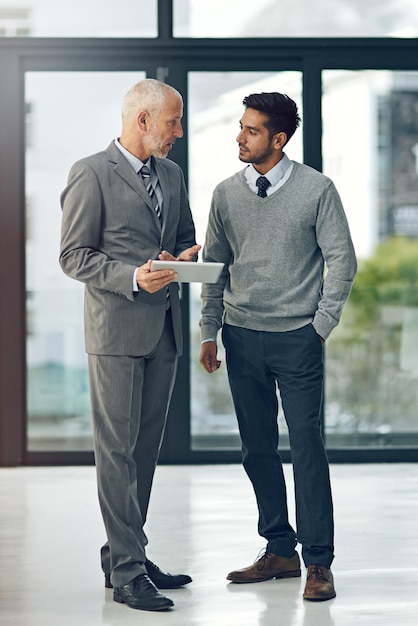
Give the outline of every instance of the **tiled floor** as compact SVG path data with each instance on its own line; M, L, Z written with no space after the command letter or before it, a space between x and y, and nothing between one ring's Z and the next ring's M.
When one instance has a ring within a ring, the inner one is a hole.
M97 626L101 625L238 626L416 626L418 618L418 465L400 464L396 465L332 465L331 470L334 493L336 525L336 557L333 567L338 598L327 602L314 604L302 601L304 578L245 585L228 584L224 576L232 569L251 564L264 544L256 532L256 510L252 490L240 466L204 466L158 467L148 525L149 557L168 571L190 573L194 580L187 588L164 592L175 601L175 609L164 614L136 611L112 601L112 591L104 589L98 554L104 534L97 501L94 469L89 467L0 469L0 626ZM291 515L293 520L291 467L286 465Z

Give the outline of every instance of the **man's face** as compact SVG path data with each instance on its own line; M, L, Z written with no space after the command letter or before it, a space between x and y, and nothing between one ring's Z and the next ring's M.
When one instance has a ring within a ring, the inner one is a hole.
M236 139L239 145L239 159L244 162L262 166L271 163L272 161L279 160L277 152L274 148L274 138L270 138L268 130L264 125L268 118L266 114L251 108L247 108L244 113L240 121L240 131Z
M148 121L149 125L148 133L144 142L144 147L149 154L161 158L165 158L175 142L177 138L183 137L183 131L181 121L183 114L183 106L182 101L176 94L170 94L167 98L163 111L157 116L150 117Z

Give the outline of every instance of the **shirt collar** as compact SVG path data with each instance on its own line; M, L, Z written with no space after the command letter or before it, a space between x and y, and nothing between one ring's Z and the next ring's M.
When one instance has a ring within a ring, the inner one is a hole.
M292 163L284 152L281 160L270 170L264 175L270 182L272 187L279 183L288 170ZM246 179L249 184L251 183L255 186L256 181L259 177L260 173L255 169L253 164L250 164L245 171L245 175Z
M151 170L151 158L147 159L147 161L143 162L138 158L121 145L118 139L115 139L115 145L128 161L135 171L138 174L145 163Z

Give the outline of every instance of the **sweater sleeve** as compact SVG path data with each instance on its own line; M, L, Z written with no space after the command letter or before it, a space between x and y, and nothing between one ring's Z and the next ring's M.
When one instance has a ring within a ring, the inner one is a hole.
M321 249L326 266L326 273L321 297L313 321L316 332L326 340L333 329L339 322L344 305L349 296L357 268L356 258L348 224L340 197L333 183L330 180L319 201L316 228L317 242Z
M228 268L232 254L231 249L227 240L219 209L216 190L215 190L212 200L202 257L203 262L223 262L225 266L217 283L211 284L202 284L201 298L202 300L202 313L200 322L201 336L201 341L211 339L216 340L218 332L222 325L224 310L224 290L229 278Z

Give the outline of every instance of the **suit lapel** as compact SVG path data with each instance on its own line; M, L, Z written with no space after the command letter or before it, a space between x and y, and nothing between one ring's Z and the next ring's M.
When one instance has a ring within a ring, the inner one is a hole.
M141 198L154 215L156 217L155 211L153 207L151 199L141 179L139 174L136 173L131 165L112 141L106 152L109 162L113 164L115 173L125 180L126 183L131 186L134 191L139 194Z

